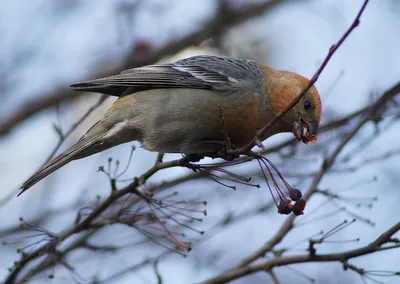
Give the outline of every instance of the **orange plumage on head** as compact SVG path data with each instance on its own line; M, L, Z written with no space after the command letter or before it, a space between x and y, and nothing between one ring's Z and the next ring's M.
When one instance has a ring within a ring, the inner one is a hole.
M266 102L268 106L268 111L275 115L284 110L301 92L309 83L308 79L294 72L283 71L277 70L267 66L264 66L264 87L266 91ZM316 142L316 134L321 116L321 102L319 94L316 88L312 86L296 105L281 119L286 122L284 131L292 131L296 133L295 129L300 127L306 129L305 131L301 130L302 135L296 136L300 141L304 135L307 138L302 141L306 143L309 141Z

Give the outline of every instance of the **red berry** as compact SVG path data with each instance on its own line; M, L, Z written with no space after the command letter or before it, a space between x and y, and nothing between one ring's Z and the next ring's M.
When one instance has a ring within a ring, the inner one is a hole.
M293 201L297 201L301 199L302 198L302 194L300 190L298 189L294 189L290 190L289 196Z
M287 215L290 214L293 210L293 206L289 201L282 199L281 200L278 206L278 213Z
M306 205L306 201L303 199L299 199L301 200L296 201L293 207L293 213L298 216L301 215L303 215L303 211Z

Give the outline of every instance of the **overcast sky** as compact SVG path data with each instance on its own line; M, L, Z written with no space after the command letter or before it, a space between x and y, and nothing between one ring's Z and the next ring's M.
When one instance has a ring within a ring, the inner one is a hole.
M155 46L160 46L170 39L184 35L196 29L215 12L215 0L196 0L142 1L139 11L129 12L125 6L136 1L108 0L65 1L45 0L25 1L0 1L0 88L1 92L0 119L16 110L21 103L36 96L47 95L52 89L81 80L97 67L116 64L139 41L148 41ZM304 1L298 0L279 7L263 16L232 30L223 41L232 56L250 57L279 69L291 70L311 78L331 46L349 26L361 5L361 0L326 0ZM322 96L324 120L334 111L337 115L349 113L368 103L373 93L380 93L400 80L400 0L371 0L359 26L334 56L316 84ZM194 248L187 258L173 257L160 264L160 271L166 283L189 283L207 278L230 266L262 244L284 220L283 216L265 215L256 217ZM108 194L109 186L94 170L111 155L125 163L130 146L126 144L97 155L70 164L37 185L21 197L0 208L0 228L16 223L19 216L32 216L41 212L43 201L50 208L67 206L76 200L84 188L94 196ZM322 180L321 188L343 189L377 176L377 182L368 184L353 192L355 196L380 196L372 210L361 209L357 212L377 223L374 228L360 222L337 235L337 239L361 238L359 245L365 244L398 221L399 183L397 166L400 161L396 155L381 163L368 166L353 174L331 175ZM52 125L57 121L55 109L40 113L16 128L6 137L0 139L0 199L17 188L45 159L58 140ZM250 208L257 202L267 202L270 198L266 191L254 193L247 188L239 188L237 194L211 183L205 193L217 192L220 197L214 198L208 209L210 213L201 227L208 230L227 210L238 210L238 199L230 196L234 194L243 197L243 208ZM342 280L360 284L359 276L351 272L343 272L339 264L298 265L308 270L306 274L335 284L338 272ZM397 147L399 127L398 123L364 149L353 163ZM390 252L361 258L354 261L361 267L398 271L400 252ZM91 96L80 99L80 104L61 105L61 117L65 129L96 99ZM290 244L310 235L311 228L328 229L344 219L345 215L337 219L301 227L284 242ZM141 163L133 163L130 170L138 175L154 163L155 154L138 148L135 159ZM113 283L155 283L153 272L145 269L142 273L126 276ZM7 269L18 255L6 247L0 247L0 277L6 275ZM105 105L76 131L65 144L64 149L78 139L93 122L100 117ZM99 274L104 276L114 268L101 259L96 263L85 263L80 270L104 268ZM177 169L155 177L160 180L185 173L185 169ZM320 250L328 252L351 247L355 244L338 244ZM278 270L279 279L292 279L289 270ZM216 265L210 266L206 263L220 251L229 252L221 257L215 257ZM132 255L123 255L117 265L129 265ZM48 225L54 232L63 228L63 221ZM236 283L246 283L251 279L261 281L265 275L256 275ZM367 125L361 135L370 135L374 130L372 125ZM288 134L272 138L268 145L291 136ZM351 142L343 153L350 152L360 146ZM318 163L305 164L305 170L317 169ZM201 193L203 184L194 184L190 191L198 188ZM146 249L138 249L138 255L148 255ZM320 137L322 143L336 137ZM384 283L396 283L394 279L384 279ZM69 223L73 212L63 220ZM309 283L301 277L298 283ZM119 10L124 3L125 13ZM68 184L68 193L62 190ZM319 203L314 200L310 207ZM211 52L195 50L196 53Z

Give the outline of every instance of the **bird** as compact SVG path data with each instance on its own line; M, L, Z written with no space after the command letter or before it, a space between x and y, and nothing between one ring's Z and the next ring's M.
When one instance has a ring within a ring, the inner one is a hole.
M118 97L99 121L94 124L75 144L47 163L22 184L19 195L56 170L73 160L80 159L121 144L138 140L145 149L161 153L180 153L186 155L200 155L208 153L217 153L226 146L226 135L230 138L231 148L240 148L252 141L258 131L270 121L292 101L309 83L308 79L294 72L278 70L252 60L210 55L198 55L179 60L172 63L150 65L126 70L116 75L70 85L75 91L95 92ZM296 105L279 120L273 126L263 137L257 137L262 141L275 134L287 132L292 132L298 140L307 143L316 140L321 114L321 100L316 87L312 86ZM225 132L221 128L221 109L223 109Z

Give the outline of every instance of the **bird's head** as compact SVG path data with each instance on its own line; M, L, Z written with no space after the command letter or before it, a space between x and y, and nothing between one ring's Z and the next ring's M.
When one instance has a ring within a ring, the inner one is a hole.
M319 94L316 88L313 85L308 91L288 114L286 118L292 127L292 131L298 141L301 141L306 144L311 141L312 143L316 143L321 113L321 103Z
M284 126L282 126L282 132L287 132L291 131L298 140L306 144L309 142L316 142L321 114L321 102L319 94L316 88L313 85L294 107L282 117ZM272 107L275 111L277 113L284 110L300 93L307 85L310 81L308 79L295 73L291 72L273 70L270 74L272 88L270 90Z

